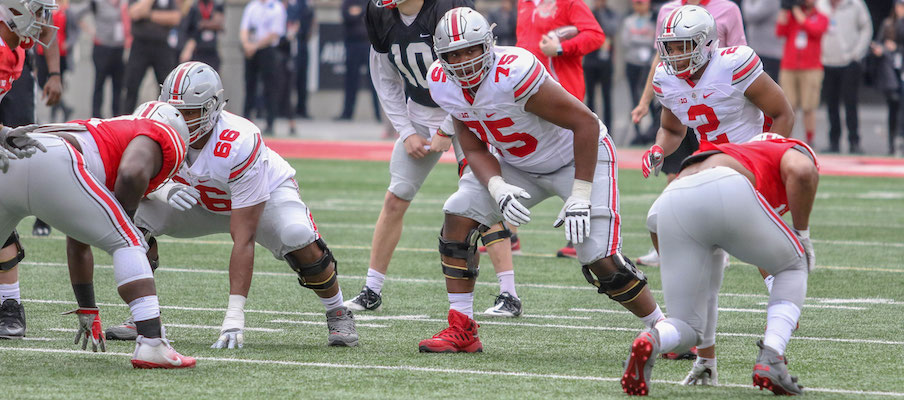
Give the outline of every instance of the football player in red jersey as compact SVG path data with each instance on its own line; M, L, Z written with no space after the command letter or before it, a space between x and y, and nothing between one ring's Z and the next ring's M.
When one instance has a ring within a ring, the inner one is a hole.
M662 256L661 276L668 317L636 337L621 382L625 392L632 395L648 395L653 364L658 354L668 352L681 352L703 342L707 332L714 332L717 317L714 306L723 276L723 267L712 251L717 247L772 274L774 281L767 308L767 326L763 340L756 342L760 350L753 369L753 384L779 394L802 394L801 386L788 372L784 356L785 348L799 319L806 292L808 272L815 267L815 256L809 233L809 219L818 185L818 165L814 152L804 142L765 133L744 144L702 142L700 150L684 161L677 179L670 184L652 206L647 216L647 226L655 235L655 243ZM793 224L790 228L779 215L791 211Z
M74 312L80 319L76 340L83 336L83 349L92 340L96 352L98 343L104 348L98 312L93 295L93 266L89 244L98 247L112 254L115 278L120 296L129 304L139 335L131 362L134 368L189 368L195 366L195 359L177 354L163 335L158 300L152 272L146 256L147 245L142 234L132 221L139 200L175 174L185 158L188 129L179 111L165 103L153 102L140 107L136 116L126 116L105 120L97 119L39 126L33 135L47 150L28 159L14 160L8 171L0 176L0 186L22 190L5 190L1 195L0 234L7 234L26 215L36 215L67 234L67 250L70 260L70 276L79 306Z

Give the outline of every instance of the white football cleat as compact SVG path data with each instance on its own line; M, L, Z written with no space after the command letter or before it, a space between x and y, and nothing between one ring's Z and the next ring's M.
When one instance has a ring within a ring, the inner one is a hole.
M660 258L658 253L655 248L651 248L647 254L637 258L635 261L636 264L654 267L658 267L660 264Z
M164 337L156 338L149 338L139 335L136 340L136 348L131 361L133 367L144 369L163 368L168 369L187 368L191 368L195 367L196 362L195 358L184 356L175 351Z

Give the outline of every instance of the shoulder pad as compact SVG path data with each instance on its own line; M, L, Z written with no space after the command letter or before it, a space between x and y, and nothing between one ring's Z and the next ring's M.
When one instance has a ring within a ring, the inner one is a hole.
M499 83L503 89L512 90L515 102L525 100L535 93L548 74L543 65L533 54L526 50L515 47L503 47L504 51L497 52L496 65L487 78Z

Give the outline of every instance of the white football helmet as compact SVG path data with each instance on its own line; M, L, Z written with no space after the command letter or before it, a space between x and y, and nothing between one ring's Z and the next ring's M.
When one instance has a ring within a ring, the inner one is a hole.
M167 103L180 110L195 109L201 109L201 116L186 121L190 129L188 144L192 144L207 134L216 124L220 114L226 104L222 82L218 73L206 63L190 61L179 65L167 76L161 88L161 92L158 100Z
M406 0L372 0L374 4L378 7L384 8L382 7L393 9L391 8L395 8L400 4L402 3Z
M705 66L710 59L713 52L718 48L719 43L715 19L707 10L701 7L692 5L685 5L676 9L669 14L664 21L662 31L656 41L657 49L666 69L667 73L683 78L687 78ZM669 42L683 42L684 51L676 54L670 54L671 50L668 46ZM687 67L680 68L679 63L689 60Z
M483 15L469 7L459 7L447 11L437 25L434 37L434 50L446 74L461 87L466 89L478 86L488 74L493 64L495 56L493 50L495 40L492 30L495 25L491 26ZM470 47L477 45L483 45L483 51L481 55L470 60L453 64L446 60L446 53Z
M189 143L189 129L180 111L171 105L158 101L150 101L139 105L133 113L134 116L151 119L165 124L171 127L175 130L186 145Z
M52 12L58 8L54 0L0 0L0 18L9 28L24 41L19 45L24 48L30 48L36 42L46 47L53 42L58 28L52 25ZM49 39L46 43L41 40L41 33L44 28L50 29Z

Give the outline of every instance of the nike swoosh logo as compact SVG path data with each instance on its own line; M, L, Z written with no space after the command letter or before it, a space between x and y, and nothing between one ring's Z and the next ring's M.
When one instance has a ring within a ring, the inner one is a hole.
M493 113L491 114L486 114L486 117L489 118L490 118L496 114L497 113Z
M202 180L199 179L198 181L199 185L200 183L204 183L210 181L210 179L206 179Z
M709 97L710 96L716 92L712 92L708 94L704 94L703 97L705 99Z
M429 34L420 34L420 37L424 38L428 38L432 36Z
M182 365L182 361L179 357L169 358L165 356L164 357L165 359L175 366L180 366Z

